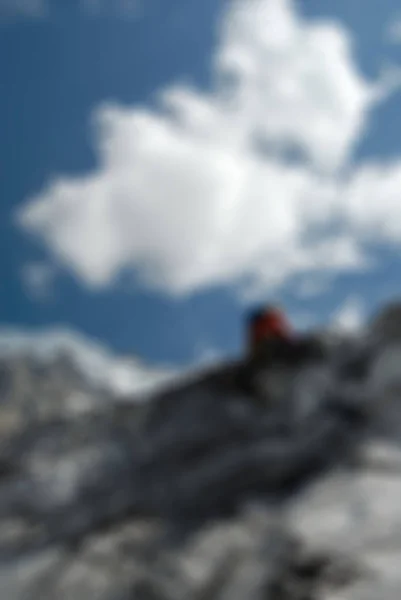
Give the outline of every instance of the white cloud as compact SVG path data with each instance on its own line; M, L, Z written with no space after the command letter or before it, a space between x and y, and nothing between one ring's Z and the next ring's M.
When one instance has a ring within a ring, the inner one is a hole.
M56 272L55 267L52 265L45 262L36 261L26 264L22 270L22 278L28 292L34 299L41 300L47 300L51 296L52 286Z
M364 321L364 308L360 299L353 296L348 298L335 314L332 320L332 327L337 331L348 333L357 333L361 331Z
M194 353L195 359L194 364L200 368L204 368L210 366L215 366L218 364L223 362L227 357L224 352L218 349L209 343L199 341L199 342L195 344Z
M329 168L339 165L344 161L364 126L366 114L378 90L368 84L358 72L353 62L351 41L346 31L334 22L308 23L296 15L294 3L289 0L255 0L250 2L234 2L223 31L223 38L217 61L220 76L229 77L234 83L230 86L231 102L253 133L281 146L287 144L300 146L316 165Z
M67 328L55 327L29 330L12 328L2 326L0 330L0 356L14 356L23 353L31 354L39 359L46 361L63 352L72 357L83 372L91 381L119 395L130 395L140 398L160 388L184 374L170 365L155 367L144 364L136 358L118 356L100 343L92 340L79 333Z
M401 159L389 164L368 164L359 169L352 177L342 197L342 202L339 206L348 225L358 239L363 239L367 241L382 240L399 244L401 240L401 205L400 201L401 169Z
M242 291L252 298L272 286L277 286L294 274L361 268L366 265L360 240L373 233L373 220L379 214L383 227L376 233L397 242L401 219L393 200L400 167L367 167L341 181L340 176L354 145L364 130L371 106L383 99L384 88L364 80L354 63L349 35L340 25L329 22L308 22L299 17L291 0L232 1L221 28L219 46L213 61L216 88L210 95L177 84L161 92L159 111L104 104L95 114L99 168L85 177L55 179L37 197L29 198L18 214L19 224L42 239L60 263L72 271L85 284L97 289L113 284L124 269L136 269L145 284L172 294L186 294L210 285L243 282ZM296 166L285 160L285 151L295 149L303 155L303 164ZM370 198L365 213L361 198L365 189ZM332 235L327 233L334 220L340 224ZM377 208L375 190L381 195L382 207ZM387 218L395 219L389 228L384 227Z
M385 37L388 42L392 44L397 44L401 43L401 14L397 14L392 17L391 23L389 23L385 32Z

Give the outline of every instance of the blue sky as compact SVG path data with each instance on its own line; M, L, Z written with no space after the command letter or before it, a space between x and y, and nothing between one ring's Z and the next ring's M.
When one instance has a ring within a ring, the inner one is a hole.
M395 0L306 0L295 2L280 0L201 0L138 0L133 14L125 12L123 0L86 2L0 0L0 165L1 169L0 306L2 325L26 329L62 325L100 341L118 353L134 353L153 363L187 364L212 351L224 355L238 352L241 342L241 317L248 303L278 297L287 307L297 325L326 322L350 301L359 304L361 315L371 313L382 301L400 293L401 198L397 201L401 182L401 26L397 28L401 13ZM309 65L311 78L304 76L304 64Z

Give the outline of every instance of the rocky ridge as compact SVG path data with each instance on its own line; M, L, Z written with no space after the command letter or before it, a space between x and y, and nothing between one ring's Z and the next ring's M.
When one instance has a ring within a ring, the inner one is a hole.
M126 599L155 600L227 599L316 600L398 599L401 546L401 444L401 338L378 335L382 314L369 326L367 335L331 343L324 361L290 371L277 371L277 396L267 412L235 386L229 376L236 365L216 367L177 383L142 406L119 405L66 418L64 414L51 415L2 437L0 472L0 598L34 600L82 598L108 600ZM391 319L401 322L401 310L392 308Z

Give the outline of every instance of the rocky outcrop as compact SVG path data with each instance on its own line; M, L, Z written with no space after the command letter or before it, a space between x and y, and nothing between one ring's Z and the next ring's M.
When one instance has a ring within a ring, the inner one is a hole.
M387 343L392 342L396 342L401 340L401 302L397 301L394 301L383 308L374 318L370 328L371 333L377 338Z
M176 599L241 600L245 598L295 600L397 598L400 582L397 568L401 552L401 509L398 501L401 491L401 416L396 373L387 366L397 349L382 339L377 344L355 339L331 344L325 359L275 372L276 381L286 380L269 395L272 380L269 365L261 365L260 378L270 404L263 407L236 385L237 363L198 374L158 395L143 408L124 405L67 418L60 414L3 438L0 466L0 598L29 599Z

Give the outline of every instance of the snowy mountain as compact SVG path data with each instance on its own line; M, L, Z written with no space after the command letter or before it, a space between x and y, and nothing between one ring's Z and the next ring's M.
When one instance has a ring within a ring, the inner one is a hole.
M108 410L113 403L124 400L139 402L145 400L148 395L179 376L178 371L169 367L161 368L150 367L131 357L120 357L111 353L100 345L66 329L52 329L41 333L0 329L0 431L17 429L27 421L32 422L58 417L73 417L84 413Z

